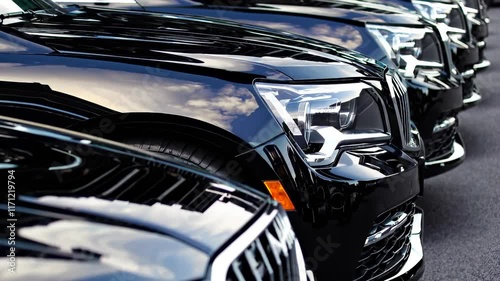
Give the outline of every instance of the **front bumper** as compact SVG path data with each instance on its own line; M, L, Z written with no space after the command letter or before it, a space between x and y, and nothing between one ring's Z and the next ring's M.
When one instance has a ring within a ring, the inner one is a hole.
M418 161L390 144L377 146L377 150L363 149L342 152L336 165L322 168L312 168L304 162L302 158L286 136L282 135L255 149L258 154L266 161L259 170L259 177L272 178L265 173L264 165L268 165L285 187L295 206L296 211L287 212L297 237L300 242L308 269L313 270L317 281L353 280L369 233L379 216L413 200L423 192L423 149L419 152ZM398 267L396 272L389 272L388 278L400 271ZM242 154L241 158L247 158L249 154Z
M423 210L417 207L417 211L413 218L413 222L410 240L411 246L411 251L408 259L401 270L395 275L390 278L386 279L386 281L413 281L417 280L421 278L423 274L425 266L424 267L423 242Z
M475 75L475 71L473 69L469 69L471 70L467 71L468 75L464 75L463 92L463 109L466 109L472 107L476 105L480 102L482 98L480 94L480 92L476 84L474 79Z
M473 90L471 94L468 98L466 98L463 100L464 104L464 108L468 108L474 106L480 102L482 98L481 95Z
M466 156L465 147L461 135L457 131L456 135L455 140L453 144L453 153L449 156L445 158L437 160L431 161L427 161L425 164L425 177L428 178L443 173L452 169L460 165L464 161Z
M475 64L474 64L473 68L477 71L485 69L491 65L491 62L485 58L484 52L486 45L485 39L487 38L489 34L488 25L486 21L481 19L480 19L476 21L480 23L481 24L473 24L472 29L472 35L476 38L477 42L477 46L479 50L479 62Z
M479 49L476 43L470 43L467 48L457 48L456 52L454 52L453 56L453 60L455 65L460 72L463 73L470 69L472 69L474 65L480 62L480 56Z
M480 100L480 96L479 92L475 86L474 88L474 80L476 73L474 67L481 64L482 61L480 49L476 43L469 44L467 49L462 48L458 48L452 55L454 63L457 68L461 74L464 80L463 88L463 92L464 108L467 108L477 104Z
M478 41L484 41L485 38L488 37L489 33L489 30L488 25L484 20L475 18L481 24L473 24L472 27L472 31L471 29L472 34L477 40Z
M408 85L412 114L412 119L416 124L419 130L426 148L426 158L437 159L446 157L455 136L455 129L446 134L442 127L438 132L434 131L437 124L441 124L439 120L444 120L455 117L457 112L461 110L463 106L463 87L458 83L447 82L448 86L446 89L437 90L421 88L418 84L409 80ZM427 162L426 167L425 176L441 174L451 169L448 165L430 165L433 171L428 171Z
M486 42L484 41L478 41L479 54L480 58L480 62L474 64L473 68L475 71L479 71L485 69L491 65L491 62L485 58L484 51L486 47Z
M491 61L490 61L483 56L485 55L482 55L482 57L481 61L473 66L474 70L479 71L483 70L491 66ZM481 52L482 53L483 53L482 49Z

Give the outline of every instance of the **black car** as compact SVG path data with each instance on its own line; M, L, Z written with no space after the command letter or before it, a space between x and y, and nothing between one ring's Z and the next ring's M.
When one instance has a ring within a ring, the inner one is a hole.
M464 98L468 104L476 102L479 96L480 92L474 81L476 70L487 67L489 63L484 56L484 52L481 51L485 45L484 41L478 42L477 38L473 35L473 28L472 24L468 18L466 9L460 1L456 0L367 0L367 1L385 4L390 3L403 6L411 11L420 13L424 17L435 22L445 30L451 42L453 58L454 63L464 78L465 79L464 92ZM483 25L480 30L485 30Z
M5 14L0 33L3 45L0 52L0 107L3 114L68 128L131 144L150 151L176 158L220 176L244 183L270 194L284 206L304 251L307 265L323 280L358 280L400 278L407 280L418 278L424 269L419 235L411 236L413 225L421 226L420 211L415 205L415 198L423 192L423 148L418 131L410 122L407 92L400 77L385 65L343 48L297 35L210 18L96 8L74 8L70 11L47 7L41 13L30 7L33 12ZM381 250L394 254L378 255Z
M484 0L466 0L462 1L465 8L464 10L467 12L467 16L472 25L472 35L476 38L480 53L481 62L473 67L477 70L481 70L486 68L491 65L491 62L485 58L484 54L484 50L486 46L486 41L485 41L489 34L489 27L490 19L487 12L487 5Z
M193 8L202 3L209 6L213 9L212 13L203 12L195 13L225 18L227 17L226 11L228 6L250 7L261 4L261 8L271 8L270 4L291 4L304 7L311 6L325 6L325 2L329 2L326 6L331 6L335 4L343 6L362 3L362 10L373 11L371 4L384 6L383 12L393 13L394 9L419 14L440 25L452 42L453 60L465 80L464 95L466 108L476 104L480 99L480 92L474 81L476 71L487 67L491 64L484 56L484 48L486 44L484 39L487 34L487 16L482 16L485 12L475 15L475 9L467 8L457 0L368 0L364 1L354 0L325 0L321 1L307 0L293 0L289 1L277 0L247 0L237 1L215 0L184 0L178 1L156 0L72 0L57 0L56 2L66 5L76 4L87 5L95 5L118 8L143 10L159 12L179 12L170 8ZM467 15L473 18L483 17L483 20L470 22ZM361 22L365 22L365 18L358 18ZM330 13L329 16L335 17L335 13ZM188 11L179 11L184 14ZM374 9L380 10L380 7ZM311 16L320 16L321 14Z
M495 0L484 0L485 6L486 4L486 9L488 9L493 6L495 6L496 2L497 3L499 2Z
M353 1L346 2L316 1L300 2L292 5L272 4L280 1L257 1L239 2L232 6L224 5L224 1L187 1L177 2L140 0L140 5L121 3L110 3L106 6L143 10L155 12L169 12L181 14L192 14L216 17L247 23L280 29L336 44L362 53L390 65L394 65L394 59L405 76L409 89L410 105L412 109L412 119L416 124L423 138L426 148L426 177L430 177L447 171L462 163L465 158L465 149L458 130L457 112L461 110L463 105L462 98L463 89L461 85L462 79L451 61L448 42L441 36L448 36L434 24L421 22L418 15L403 14L399 6L383 8L377 5ZM384 41L380 32L400 36L399 40L406 41L402 45L411 43L426 47L417 55L403 53L406 49L398 50L396 59L390 45ZM465 103L475 104L479 100L474 98L466 98Z
M408 13L417 13L427 20L427 24L436 26L442 40L448 42L447 46L451 51L453 64L460 73L464 81L463 86L464 108L469 108L477 104L481 100L480 91L475 82L476 71L488 67L490 63L484 56L484 50L485 44L484 39L486 35L482 35L486 28L487 34L487 25L480 25L480 32L476 30L469 19L467 9L457 0L366 0L370 3L377 4L380 10L387 6L401 9ZM326 0L330 2L341 3L356 3L363 5L364 1L354 0Z
M310 272L306 273L302 252L286 213L277 202L258 192L226 182L178 163L161 160L146 152L86 135L13 119L0 117L0 172L8 182L8 193L0 201L2 217L0 236L6 239L0 244L1 262L8 267L0 273L1 280L188 280L255 280L274 277L279 280L314 280Z

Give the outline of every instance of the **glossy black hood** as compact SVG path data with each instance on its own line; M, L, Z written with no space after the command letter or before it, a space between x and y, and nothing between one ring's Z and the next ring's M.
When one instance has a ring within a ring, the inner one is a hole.
M169 62L206 71L236 72L260 78L305 80L310 79L324 79L362 77L368 75L383 75L384 67L371 62L367 58L363 59L350 55L350 51L334 46L324 46L321 42L284 32L257 27L246 26L213 18L194 17L171 14L161 14L93 8L85 8L66 15L29 23L23 22L10 25L20 31L39 37L49 46L60 52L84 53L93 56L105 56L109 58L128 58L132 60L143 60Z
M204 122L195 126L211 131L222 129L236 138L234 142L257 146L284 132L261 99L253 85L256 79L293 82L304 80L331 83L344 79L359 80L365 78L384 79L385 65L354 52L333 45L284 32L203 17L103 9L77 9L66 15L50 16L39 16L31 21L14 18L6 19L0 30L0 74L4 83L10 84L0 94L0 108L5 115L60 126L69 126L79 122L106 115L149 113L155 118L147 121L169 121L175 116L186 117L182 124L197 120Z
M283 1L269 0L241 1L235 4L226 1L200 0L183 0L175 1L153 0L135 0L139 8L143 8L152 11L164 5L182 7L189 7L204 6L209 7L224 6L228 6L252 9L257 11L260 10L272 11L276 13L307 14L314 17L341 19L349 22L391 24L400 24L421 25L418 14L412 14L411 10L400 4L382 0L371 0L365 1L349 0L297 1ZM119 4L126 8L127 4ZM129 8L135 5L128 4Z
M6 178L11 175L10 184L15 186L15 217L16 221L2 220L0 234L4 237L9 237L9 223L15 222L17 236L12 244L0 244L2 254L14 246L18 267L17 274L1 275L3 280L57 280L109 280L116 275L143 280L191 280L204 278L211 257L251 224L258 215L274 205L264 195L236 186L177 163L156 159L150 154L121 145L97 139L93 137L16 120L0 118L0 171ZM7 196L0 198L0 209L4 214L8 211ZM7 255L2 255L1 261L7 263Z
M393 63L365 27L368 24L404 25L411 27L423 27L419 16L398 4L369 4L359 1L282 1L264 0L231 2L221 1L187 0L170 1L156 0L122 1L110 3L104 0L99 5L124 9L166 13L206 16L231 20L241 23L268 27L280 30L285 30L294 34L298 34L340 46L363 54L376 59L392 67ZM91 1L85 3L78 2L84 6L96 4Z
M366 0L366 2L381 5L389 5L395 7L400 7L409 11L416 13L418 13L418 11L413 5L412 0ZM435 2L439 3L452 4L456 2L452 0L425 0L428 2Z

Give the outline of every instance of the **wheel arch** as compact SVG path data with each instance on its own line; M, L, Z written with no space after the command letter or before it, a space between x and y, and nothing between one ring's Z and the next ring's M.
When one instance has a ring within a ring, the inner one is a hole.
M206 122L191 118L182 116L158 113L116 113L116 114L100 116L74 124L68 127L69 129L108 139L114 139L117 135L126 134L131 135L141 133L159 134L169 131L175 131L176 133L195 138L202 142L220 147L237 155L245 152L254 148L250 144L228 131Z
M208 123L198 120L182 116L153 113L120 113L109 115L101 116L71 125L68 129L77 131L95 136L117 141L125 135L131 136L135 134L149 134L152 136L157 136L164 132L174 133L183 137L195 138L197 142L201 142L212 147L220 149L220 151L234 158L230 168L236 171L242 169L245 171L242 183L250 186L262 192L267 193L267 190L263 184L262 180L267 180L277 177L274 170L269 164L265 156L260 153L249 144L232 133Z

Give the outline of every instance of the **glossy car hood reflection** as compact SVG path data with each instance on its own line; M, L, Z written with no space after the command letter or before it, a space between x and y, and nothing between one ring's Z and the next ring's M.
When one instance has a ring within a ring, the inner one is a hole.
M268 206L269 202L265 197L172 162L161 161L142 151L88 136L10 119L0 119L0 170L15 169L17 222L16 227L16 255L19 259L19 267L36 267L28 273L22 270L16 275L3 276L7 271L0 273L1 279L24 280L46 279L59 280L60 276L69 277L57 270L47 270L62 266L66 270L77 270L70 276L76 280L89 277L105 280L116 274L148 280L189 280L203 277L211 255L246 227L256 215ZM1 212L7 212L6 197L1 197L0 206ZM2 224L1 235L8 237L8 229Z
M372 36L364 27L367 23L415 26L422 26L418 16L409 14L408 9L396 4L389 4L379 5L356 1L341 2L337 1L300 1L260 0L240 2L189 0L164 1L160 0L140 0L140 5L133 1L119 2L102 0L98 3L106 6L132 10L189 15L207 16L217 18L222 18L242 23L272 28L297 34L346 48L342 51L352 50L363 54L370 57L389 65L393 64L385 52L378 47ZM94 5L93 1L78 1L83 5Z
M367 4L373 1L365 1L347 0L335 1L328 0L322 1L291 1L257 0L255 1L249 1L248 9L259 11L271 11L278 14L282 13L297 14L307 14L312 17L325 18L340 18L346 21L370 23L401 24L413 24L420 25L419 19L418 15L402 14L410 11L401 5L395 4L388 1L383 3L384 6ZM227 6L232 6L238 10L237 4L233 5L229 4L225 1L185 0L177 1L141 0L136 0L140 7L150 11L157 11L161 6L194 7L205 5L216 9L216 5ZM128 6L132 8L133 4ZM376 1L384 1L382 0L373 0Z
M64 218L54 218L54 213L48 216L28 214L21 212L21 223L17 224L18 230L17 234L18 254L18 269L16 274L10 274L6 271L0 273L1 280L111 280L115 276L145 280L192 280L204 277L210 255L205 253L171 237L151 232L138 230L130 227L83 220L78 217ZM35 224L24 224L28 220ZM29 209L36 212L36 209Z
M29 22L6 19L0 33L0 74L2 81L20 83L0 93L0 106L6 115L37 121L44 112L58 117L45 116L43 122L59 126L70 126L82 121L110 114L135 114L150 113L159 122L179 116L204 122L229 132L238 138L235 142L257 146L284 132L258 95L253 85L256 79L286 80L319 79L325 83L334 83L334 79L349 78L361 79L371 77L382 80L387 66L359 54L333 45L287 33L256 27L252 27L210 18L89 8L76 10L69 15L54 17L49 16ZM37 83L51 90L44 98L33 90L23 91L24 86ZM55 123L60 120L69 120L63 124ZM80 105L84 105L89 110L81 110ZM29 111L23 113L13 107Z
M39 37L49 46L67 54L82 53L117 58L127 58L133 60L161 61L202 68L206 71L210 69L244 73L263 78L280 79L326 79L360 77L368 75L381 75L385 67L349 55L349 51L333 46L323 47L320 42L283 32L274 32L264 28L244 26L229 22L201 17L190 17L171 14L160 14L93 8L74 11L71 15L57 17L43 21L35 21L31 25L25 22L11 24L18 30ZM332 54L320 53L328 49Z

